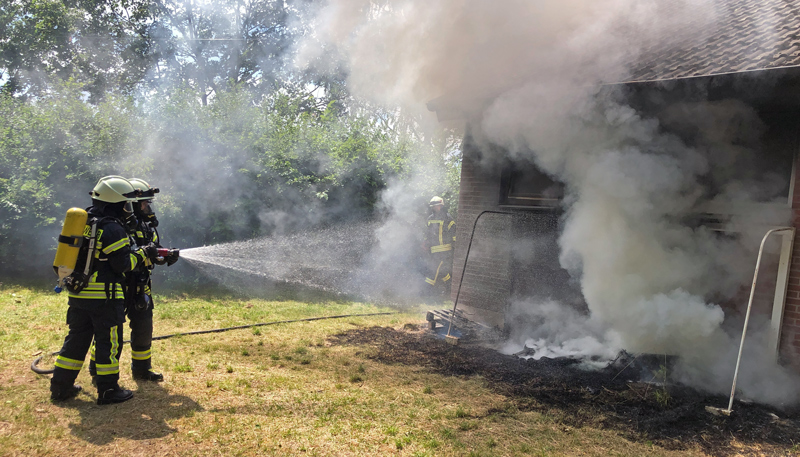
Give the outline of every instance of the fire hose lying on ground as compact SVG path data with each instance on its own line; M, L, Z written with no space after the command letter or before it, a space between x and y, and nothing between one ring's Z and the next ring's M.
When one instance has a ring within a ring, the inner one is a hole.
M219 333L234 330L264 326L291 323L352 317L362 317L398 314L395 312L383 312L379 313L354 314L327 316L299 319L267 322L245 325L214 329L172 334L152 337L152 340L162 340L178 336L196 335L214 333ZM31 370L38 374L52 374L55 369L44 369L37 366L45 355L39 355L31 364ZM51 353L52 356L58 355L60 351ZM125 340L122 344L130 343L130 340Z

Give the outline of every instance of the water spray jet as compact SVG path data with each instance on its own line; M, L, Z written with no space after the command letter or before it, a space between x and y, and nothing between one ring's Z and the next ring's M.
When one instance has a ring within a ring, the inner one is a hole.
M408 245L393 242L389 251L382 245L379 233L380 221L355 221L289 234L181 250L181 256L207 276L216 279L225 287L248 280L245 276L231 272L243 273L259 281L267 280L277 284L293 285L343 296L358 297L365 300L389 304L400 304L418 299L422 283L419 276L415 251ZM262 282L251 286L255 289L264 289Z

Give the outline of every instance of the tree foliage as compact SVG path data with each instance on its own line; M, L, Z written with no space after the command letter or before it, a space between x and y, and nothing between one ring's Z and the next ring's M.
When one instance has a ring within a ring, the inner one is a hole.
M64 86L33 104L6 94L0 97L0 256L6 262L0 268L13 269L10 260L31 257L24 252L32 236L40 241L46 253L35 261L49 263L50 248L66 209L90 205L88 192L99 177L110 174L141 177L162 190L156 201L164 235L173 245L187 247L242 239L342 219L373 215L387 182L410 172L424 157L436 157L408 136L398 135L368 113L339 114L333 105L310 109L307 98L277 92L259 105L251 103L249 91L239 87L219 94L210 106L197 105L193 88L175 92L171 98L138 103L124 95L108 96L100 103L91 105L77 83ZM439 179L429 189L446 187Z
M312 2L259 0L10 0L0 11L0 246L0 271L7 272L51 262L59 223L68 208L89 206L88 192L101 176L113 174L142 178L162 190L156 201L163 235L173 246L188 247L248 238L348 218L373 216L381 210L381 195L389 183L414 173L421 176L414 191L422 213L432 192L454 199L458 183L459 147L453 135L421 133L418 121L395 109L373 106L348 94L343 74L317 74L288 67L294 40L305 32L300 11Z
M202 105L230 86L248 87L253 92L261 95L270 93L285 80L291 79L285 70L293 38L304 33L297 14L306 6L303 1L263 0L12 0L0 12L0 79L4 91L13 94L40 95L53 84L70 78L81 83L95 102L110 93L129 93L138 88L166 94L180 87L193 87Z
M290 27L293 9L292 3L281 0L231 0L204 2L163 0L156 3L155 14L158 21L173 32L171 53L157 69L160 78L167 78L177 83L192 87L197 91L203 104L208 104L208 99L231 85L244 86L261 93L267 93L272 90L284 65L284 55L291 44L292 34Z
M73 67L73 57L68 35L75 18L70 15L68 9L62 2L43 0L8 1L0 11L0 74L4 80L3 91L10 93L22 92L30 88L39 88L45 85L45 81L52 78L65 78L69 76Z

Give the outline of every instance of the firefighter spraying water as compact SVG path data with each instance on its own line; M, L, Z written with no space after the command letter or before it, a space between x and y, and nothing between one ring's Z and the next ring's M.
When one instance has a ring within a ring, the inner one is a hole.
M132 246L156 246L157 257L151 262L147 261L138 265L125 275L125 313L130 323L131 347L131 369L133 380L159 382L163 380L163 375L152 370L153 310L154 306L151 289L151 273L157 264L170 266L177 262L180 254L178 249L165 248L161 246L161 239L157 230L159 222L153 209L153 200L160 189L151 187L145 180L132 178L128 180L138 192L133 208L136 223L128 231ZM95 383L98 372L92 347L89 370Z
M83 389L74 383L91 346L90 372L98 393L97 404L125 402L134 396L132 392L119 386L119 357L121 352L124 315L131 320L133 379L160 381L164 376L151 370L150 360L152 336L152 301L150 289L150 272L154 265L173 264L179 259L179 250L161 247L156 229L157 219L150 205L157 190L138 178L129 180L119 176L108 176L101 179L91 192L92 206L85 210L71 208L65 217L53 266L59 278L55 291L60 293L65 287L69 294L67 321L69 332L55 362L51 384L51 400L64 401L77 395Z
M98 394L97 403L101 405L124 402L133 397L132 391L119 387L119 358L121 349L125 296L124 282L126 274L141 264L157 259L157 248L153 243L132 250L126 228L136 225L133 204L140 192L126 179L118 176L108 176L100 179L91 192L92 206L87 209L82 241L77 236L77 230L83 217L79 211L70 210L71 217L65 223L54 264L59 275L59 285L67 288L69 306L66 319L69 330L56 360L50 389L52 401L62 401L75 397L83 388L74 384L93 340L95 345L94 357L97 369L96 385ZM75 257L74 265L67 264ZM68 275L64 274L70 269L74 270Z
M113 180L116 186L125 187L125 201L117 203L124 209L114 216L102 220L128 232L126 238L117 240L112 245L128 249L136 259L131 267L115 277L118 282L109 289L116 294L107 302L104 293L108 287L96 285L99 268L115 265L102 257L108 246L107 235L96 217L98 202L87 211L77 208L70 209L64 222L53 269L59 277L56 292L64 288L70 291L70 306L77 302L71 295L86 281L97 293L96 309L128 316L132 334L129 341L121 341L123 317L116 320L107 333L114 333L113 342L115 365L109 368L104 361L106 337L95 335L81 333L80 337L68 336L65 345L72 357L67 356L63 349L57 353L56 369L39 368L40 356L30 366L38 374L53 373L59 389L51 398L56 401L66 400L79 394L81 388L72 384L83 364L86 350L91 342L90 373L99 390L105 388L106 372L112 371L117 380L119 375L118 357L123 343L131 343L132 375L135 380L158 382L163 381L163 375L152 370L152 342L174 336L170 335L153 336L153 303L150 274L156 265L173 265L184 254L180 250L162 247L157 228L159 224L151 203L159 190L139 179L127 179L114 176L103 180ZM202 271L212 265L247 273L262 272L275 279L290 282L295 274L303 276L305 285L330 291L359 293L365 291L364 283L374 284L377 277L374 271L362 268L367 258L361 233L373 233L360 224L319 231L319 237L306 238L311 251L300 253L292 251L298 244L290 240L277 240L287 251L270 244L269 252L279 257L274 263L254 245L253 241L185 250L191 263ZM248 325L190 332L184 334L202 334L284 323L394 313L371 313L313 317L289 321L263 322ZM258 263L236 266L201 253L209 250L223 250L227 260L241 243L242 253L235 256L241 263L248 258ZM98 404L125 401L133 396L129 391L119 388L106 399L99 395ZM236 278L226 277L218 268L212 276L234 283ZM81 259L87 259L90 266L86 267Z

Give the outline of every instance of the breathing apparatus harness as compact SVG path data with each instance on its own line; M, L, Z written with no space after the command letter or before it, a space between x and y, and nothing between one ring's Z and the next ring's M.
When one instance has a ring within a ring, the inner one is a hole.
M100 223L106 221L112 221L124 226L126 225L117 218L109 216L90 216L86 221L83 237L67 236L59 235L58 241L80 249L76 266L77 268L80 264L80 259L85 259L83 269L76 268L71 274L60 280L54 290L57 294L63 291L62 284L71 293L77 294L87 287L92 275L96 272L95 263L97 248L97 228Z
M138 264L135 269L125 275L125 310L134 309L137 311L143 311L147 309L151 306L151 300L146 291L150 283L150 272L154 267L154 263L149 262ZM146 241L158 240L160 237L155 229L142 220L139 220L133 230L128 230L132 241L138 245L140 239L138 234L141 230L142 239ZM140 217L143 215L136 210L137 216Z

